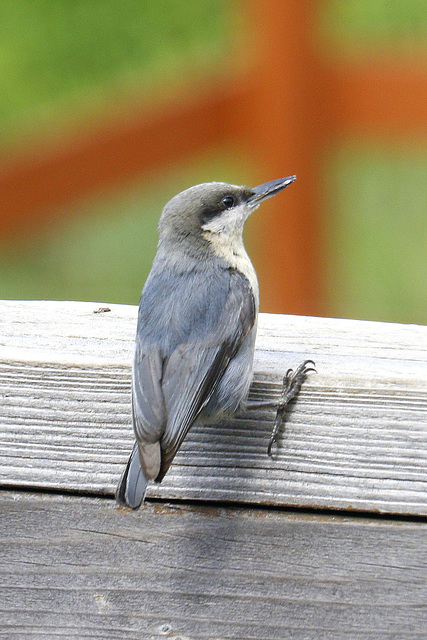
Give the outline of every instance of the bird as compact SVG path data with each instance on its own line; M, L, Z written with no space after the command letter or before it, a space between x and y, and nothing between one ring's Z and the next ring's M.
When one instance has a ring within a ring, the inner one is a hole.
M174 196L164 207L158 225L159 238L155 257L140 298L132 373L132 415L135 443L127 464L118 484L115 497L119 505L137 509L143 504L148 481L161 482L192 425L233 415L247 407L249 390L252 380L259 302L259 288L256 273L245 248L242 235L245 221L265 200L279 193L296 180L294 175L251 188L220 182L212 182L195 185ZM279 404L275 403L277 414L273 432L268 447L269 456L278 434L286 406L297 393L314 363L306 359L295 372L289 370L284 379L284 389ZM272 406L272 401L265 401L262 406Z

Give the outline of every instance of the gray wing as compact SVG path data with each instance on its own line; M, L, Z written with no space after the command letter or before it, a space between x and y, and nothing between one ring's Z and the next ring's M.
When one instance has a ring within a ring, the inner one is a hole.
M222 270L215 280L201 286L197 281L185 283L185 287L175 287L175 291L190 291L190 296L168 296L165 289L161 309L168 316L155 318L159 326L168 327L167 336L155 337L155 332L152 328L153 316L144 319L146 330L138 336L133 378L133 402L134 428L139 447L141 460L145 473L144 450L148 445L152 454L154 443L160 442L160 465L156 476L150 474L160 483L190 428L215 391L230 362L238 351L244 338L253 327L256 317L256 306L251 288L246 278L237 271ZM146 299L141 301L144 309L147 303ZM155 288L159 292L159 282Z

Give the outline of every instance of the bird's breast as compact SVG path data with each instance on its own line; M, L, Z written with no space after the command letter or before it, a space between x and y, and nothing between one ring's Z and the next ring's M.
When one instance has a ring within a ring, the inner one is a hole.
M214 251L230 268L238 271L244 275L248 280L254 295L256 304L256 308L258 311L259 303L259 288L257 276L254 268L245 248L241 237L231 238L225 235L212 235L209 240Z

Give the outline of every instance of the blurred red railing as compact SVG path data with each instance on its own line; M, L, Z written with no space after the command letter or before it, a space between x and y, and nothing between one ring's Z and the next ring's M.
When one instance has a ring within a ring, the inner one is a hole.
M150 104L103 120L89 131L79 132L55 145L34 147L12 159L4 159L0 177L0 242L24 229L45 224L60 207L100 191L105 191L145 174L149 180L159 171L228 142L236 149L251 156L259 174L254 176L254 184L292 173L298 174L298 181L281 200L271 199L258 219L256 230L259 240L254 258L262 290L262 309L266 311L316 315L328 312L322 286L324 233L322 228L324 149L361 133L376 139L412 144L426 139L427 70L424 61L395 59L338 64L322 54L317 43L315 22L321 0L246 0L242 7L246 14L249 34L246 43L251 54L251 68L217 80L208 79L189 94L169 97L163 104Z

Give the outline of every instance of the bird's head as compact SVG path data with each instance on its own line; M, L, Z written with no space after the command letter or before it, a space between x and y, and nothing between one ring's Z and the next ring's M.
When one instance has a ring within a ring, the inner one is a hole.
M296 175L276 180L252 188L220 182L203 183L189 188L173 197L164 208L159 223L160 241L164 240L168 243L177 244L184 241L206 243L216 242L219 236L231 240L242 236L244 224L249 216L264 200L277 194L290 184L295 181Z

